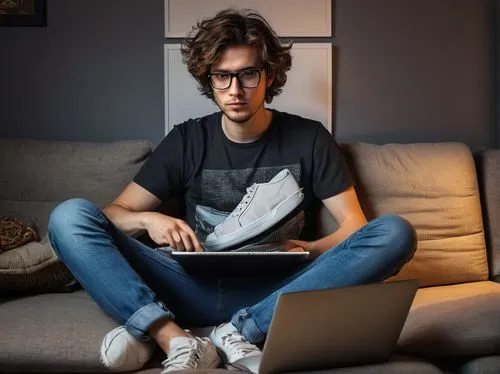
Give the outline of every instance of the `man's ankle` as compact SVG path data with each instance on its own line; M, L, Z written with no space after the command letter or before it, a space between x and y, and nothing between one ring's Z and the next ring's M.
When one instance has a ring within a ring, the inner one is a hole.
M157 343L162 349L166 353L168 352L171 340L176 337L190 337L190 335L183 329L178 326L174 321L167 319L161 319L153 324L148 331L150 335Z

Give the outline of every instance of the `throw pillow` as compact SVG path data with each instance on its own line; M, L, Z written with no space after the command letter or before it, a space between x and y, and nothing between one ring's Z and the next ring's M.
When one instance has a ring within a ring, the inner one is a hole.
M32 227L28 226L18 219L14 217L2 217L0 220L0 253L7 251L7 250L15 248L30 242L38 239L37 233Z
M74 289L76 282L68 268L60 261L51 246L46 235L40 241L37 233L33 228L26 225L19 219L11 217L2 217L0 221L0 294L6 294L23 292L36 293L67 291Z

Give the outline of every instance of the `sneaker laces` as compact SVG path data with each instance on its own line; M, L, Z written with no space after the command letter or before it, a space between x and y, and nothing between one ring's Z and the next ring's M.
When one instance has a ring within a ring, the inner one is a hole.
M232 363L233 362L242 358L251 356L260 355L261 353L260 349L246 340L241 334L237 333L229 333L229 334L222 336L221 339L223 345L230 353Z
M200 359L201 353L201 348L194 339L185 345L179 347L172 352L169 352L168 358L161 363L165 368L172 369L187 369L189 368L196 369Z
M231 216L238 216L250 201L253 196L257 186L257 184L254 184L246 189L246 193L240 202L236 207L231 214Z

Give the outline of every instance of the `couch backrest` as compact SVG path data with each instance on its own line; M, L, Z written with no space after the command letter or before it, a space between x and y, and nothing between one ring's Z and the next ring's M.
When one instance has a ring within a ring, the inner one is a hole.
M0 215L12 215L37 225L41 231L45 231L50 211L61 201L74 197L84 197L94 202L99 206L104 206L116 197L119 192L130 182L140 167L151 153L153 147L149 142L141 140L111 142L111 143L41 141L20 139L0 139Z
M476 157L479 179L479 183L483 209L483 217L486 235L488 252L488 256L490 267L490 276L500 283L500 149L488 149L476 152Z
M449 284L488 279L488 268L480 201L475 166L471 151L466 145L457 143L415 144L398 144L378 145L358 143L340 145L357 183L356 191L368 220L383 214L393 213L400 215L412 223L417 232L418 248L414 257L394 279L418 278L421 286ZM332 224L332 220L323 222L328 226ZM327 216L323 210L322 219ZM327 228L323 227L322 231L327 232Z

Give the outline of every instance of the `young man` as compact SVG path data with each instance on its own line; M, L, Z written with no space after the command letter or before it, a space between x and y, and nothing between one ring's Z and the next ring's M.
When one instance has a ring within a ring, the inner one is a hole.
M201 92L216 103L222 111L177 126L166 136L134 179L116 199L102 211L90 202L82 199L68 200L56 208L51 216L49 231L50 241L59 256L101 308L122 325L106 335L101 348L101 360L112 370L136 370L149 359L156 342L167 355L164 372L190 368L214 368L220 364L217 349L225 363L237 367L247 357L261 354L256 345L265 339L279 294L381 281L396 272L412 257L415 247L415 234L408 222L396 216L381 216L368 223L360 207L348 169L334 140L319 122L265 108L264 102L270 103L286 83L286 73L291 67L290 46L283 46L265 20L255 12L227 10L197 24L183 46L182 52L189 71L199 83ZM204 251L203 234L199 215L201 211L231 213L229 217L241 218L242 203L258 204L254 186L270 186L269 181L284 169L300 187L303 198L295 215L286 218L291 233L286 244L287 250L309 250L312 260L290 275L272 274L266 277L228 278L217 274L199 275L187 273L174 259L134 239L131 235L145 231L158 246L168 245L179 251ZM313 241L317 202L324 203L339 224L338 230L327 236ZM186 221L153 211L161 202L172 197L182 197L186 205ZM218 325L206 339L193 336L179 325Z

